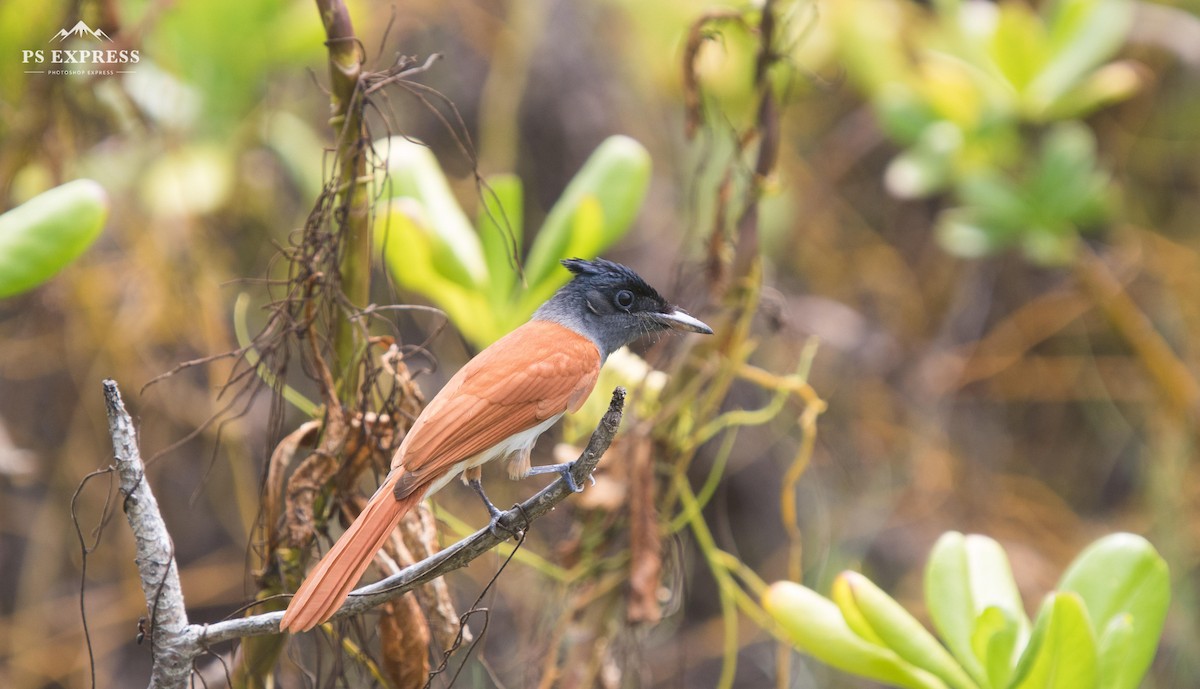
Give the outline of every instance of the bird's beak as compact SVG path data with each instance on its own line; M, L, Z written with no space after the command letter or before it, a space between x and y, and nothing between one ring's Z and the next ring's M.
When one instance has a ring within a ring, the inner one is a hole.
M693 332L705 334L713 334L713 330L709 326L680 309L675 309L669 313L663 313L655 314L655 317L662 323L670 328L675 330Z

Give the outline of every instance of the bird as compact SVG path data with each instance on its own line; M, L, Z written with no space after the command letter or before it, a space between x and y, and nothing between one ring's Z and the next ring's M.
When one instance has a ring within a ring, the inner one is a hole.
M492 519L488 527L495 530L501 515L482 489L481 464L507 458L510 478L558 472L573 492L582 490L570 475L571 463L531 466L530 454L535 441L565 413L578 411L592 391L607 356L640 338L669 330L713 334L711 327L670 303L628 266L600 258L589 260L574 258L560 261L573 276L524 323L471 358L444 386L413 422L393 457L389 473L359 515L311 571L291 599L280 624L281 631L304 632L322 623L338 610L406 512L459 476L479 495Z

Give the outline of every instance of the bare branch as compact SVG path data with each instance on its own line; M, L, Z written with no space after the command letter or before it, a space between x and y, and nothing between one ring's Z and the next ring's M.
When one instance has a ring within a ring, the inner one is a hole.
M205 625L188 624L170 537L145 478L133 424L122 403L116 383L106 379L104 385L110 425L127 516L137 539L137 564L153 622L152 634L154 659L150 688L168 689L185 688L192 669L192 662L212 644L253 636L276 634L283 612L272 612ZM405 568L394 575L355 591L332 619L340 619L368 611L420 585L470 563L504 540L485 528L434 555ZM623 387L614 389L609 408L572 468L573 479L580 485L589 478L611 443L620 423L626 394ZM503 515L504 523L514 530L524 530L572 494L561 478Z
M151 641L154 657L150 687L183 687L190 675L196 642L196 630L188 624L172 541L161 515L157 502L145 479L144 466L136 441L136 433L131 419L123 404L117 384L110 379L103 382L108 419L125 513L136 540L136 562L149 612Z

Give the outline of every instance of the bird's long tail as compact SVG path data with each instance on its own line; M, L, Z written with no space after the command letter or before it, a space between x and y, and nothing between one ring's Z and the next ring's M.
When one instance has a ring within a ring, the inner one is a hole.
M280 624L281 631L301 632L309 630L327 620L342 604L403 516L421 501L426 491L420 489L398 501L392 491L397 475L386 481L369 501L359 516L311 571L292 599Z

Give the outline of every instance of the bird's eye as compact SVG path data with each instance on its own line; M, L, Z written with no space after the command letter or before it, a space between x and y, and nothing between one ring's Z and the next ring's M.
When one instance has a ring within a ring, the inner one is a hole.
M616 294L615 299L616 304L623 309L628 309L633 305L634 299L634 295L628 290L621 290Z

